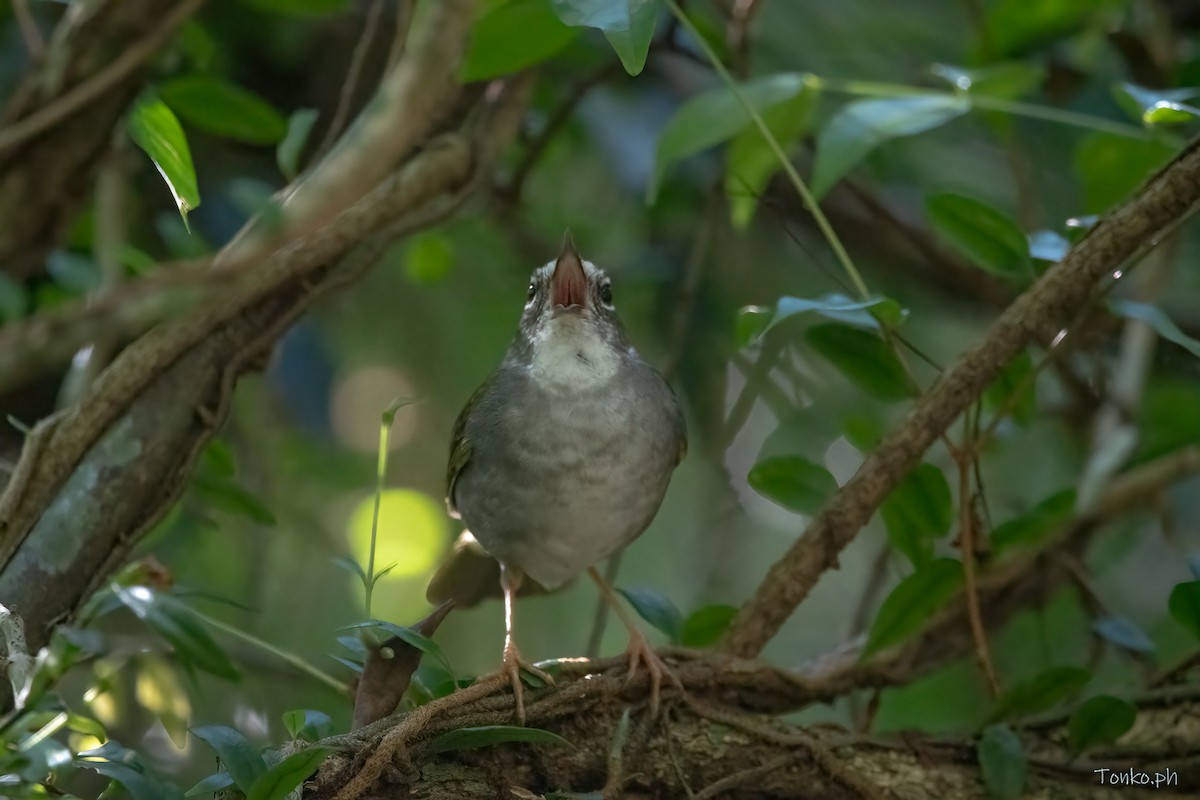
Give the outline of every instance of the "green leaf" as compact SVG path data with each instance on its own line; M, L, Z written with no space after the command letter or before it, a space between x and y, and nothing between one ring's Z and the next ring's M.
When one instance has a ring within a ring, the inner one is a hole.
M186 226L188 212L198 207L200 203L196 176L185 134L173 112L154 93L146 92L136 102L128 118L127 126L130 137L151 159L171 191L180 214Z
M466 56L460 69L460 79L466 82L484 80L519 71L547 60L563 49L579 35L579 30L564 24L555 12L550 0L512 0L487 11L475 22Z
M255 495L243 488L234 481L217 477L197 474L194 478L192 485L206 502L214 508L236 516L243 517L263 526L274 527L277 523L275 516Z
M926 197L925 210L935 232L979 267L1000 276L1026 279L1032 276L1027 237L1010 217L986 203L964 195L953 193L941 193Z
M941 610L958 591L963 581L962 565L957 559L939 558L922 565L897 585L884 601L872 625L863 654L864 659L875 653L904 641L921 630L934 614Z
M725 605L714 605L701 608L692 613L683 624L681 643L684 647L704 648L712 645L719 641L732 622L738 611L736 607Z
M290 182L300 173L300 160L314 125L319 115L315 109L299 109L290 116L287 122L285 134L276 149L276 162L281 172Z
M791 511L812 515L818 513L827 500L836 492L839 485L827 469L799 456L766 458L753 466L748 475L748 484L763 496Z
M939 126L965 113L971 107L968 98L952 95L929 95L897 98L857 100L844 106L818 134L816 156L811 184L812 193L819 199L844 175L879 145L891 139L918 134Z
M1093 630L1101 637L1112 643L1137 653L1150 654L1154 652L1155 645L1148 635L1135 623L1131 620L1122 616L1113 616L1100 619L1093 622Z
M248 791L268 770L262 757L241 733L230 727L219 725L208 725L190 729L191 733L206 743L217 754L222 766L242 791Z
M1067 489L1058 492L1044 499L1027 513L1007 521L994 529L991 538L992 550L997 554L1015 547L1037 547L1048 537L1061 529L1073 516L1076 497L1075 489Z
M1135 707L1122 699L1107 695L1097 695L1087 700L1073 711L1068 721L1068 745L1073 752L1077 754L1089 748L1114 742L1133 727L1137 713Z
M566 25L594 27L602 31L616 52L628 74L636 76L643 70L654 31L658 12L658 0L553 0L555 11Z
M218 78L195 74L175 78L160 85L158 89L161 99L179 116L202 130L245 143L261 145L274 144L283 139L287 131L287 121L272 105L249 90Z
M949 532L953 519L953 509L949 485L941 469L929 464L920 464L894 488L882 504L881 511L889 539L894 547L910 559L916 568L932 561L934 541Z
M1160 142L1132 140L1126 137L1097 132L1086 135L1077 146L1074 161L1074 169L1082 185L1085 210L1090 213L1101 213L1124 201L1155 171L1168 161L1174 154L1174 149Z
M1114 300L1109 303L1111 310L1122 317L1139 320L1150 327L1163 338L1184 348L1200 359L1200 341L1187 335L1161 310L1153 305L1124 300Z
M327 714L320 711L308 709L286 711L282 716L283 725L293 739L304 739L311 742L323 738L332 734L334 728L332 718Z
M333 752L333 748L314 746L290 754L256 780L246 793L246 800L284 800L292 790L313 774L329 754Z
M238 673L226 654L217 644L205 628L201 620L191 608L170 595L158 592L146 586L131 586L115 588L116 597L132 612L171 645L176 655L185 667L194 667L229 680L237 680Z
M197 783L185 793L184 797L190 797L205 794L211 794L228 788L234 785L232 777L226 772L222 771L208 776Z
M425 747L426 752L431 754L512 742L547 744L572 745L569 741L554 733L543 729L512 726L495 725L463 728L451 731L436 738Z
M341 556L332 560L334 565L357 577L364 586L366 585L367 577L361 565L355 560L348 556Z
M430 656L440 663L449 673L453 674L454 670L441 647L431 639L409 628L380 620L368 620L343 628L348 629L376 628L399 638L408 645Z
M110 740L100 747L79 753L75 761L77 767L93 770L106 777L119 783L134 800L177 800L183 796L178 789L165 781L145 765L138 754L125 748L115 741Z
M669 598L652 589L641 587L626 589L618 587L618 590L634 608L642 618L658 630L667 635L672 643L679 643L682 637L683 623L682 614Z
M1151 89L1126 82L1114 84L1112 92L1119 105L1135 119L1148 126L1189 122L1200 116L1200 108L1183 102L1200 96L1200 88L1185 88L1165 90Z
M1027 774L1027 761L1020 739L1008 726L994 725L984 729L977 747L977 754L985 785L991 800L1015 800L1022 796Z
M104 727L99 721L89 717L76 714L69 714L67 722L67 726L70 730L102 740L107 739L108 735Z
M214 438L205 446L200 455L200 460L197 470L224 478L232 478L236 473L236 460L232 448L223 440Z
M811 327L805 332L805 341L814 351L826 359L869 396L885 401L896 401L911 398L914 393L907 374L895 354L879 335L840 324L824 324Z
M330 15L345 11L349 0L241 0L246 4L255 8L265 11L298 15Z
M1102 22L1108 10L1125 5L1128 0L1000 0L987 4L988 14L982 28L988 31L991 57L1019 55L1085 27L1091 18L1100 17L1096 22Z
M1017 423L1024 426L1032 422L1036 409L1036 379L1034 374L1032 358L1027 351L1023 351L1010 361L984 394L985 406L995 413L1005 412Z
M779 298L773 311L760 306L747 306L740 311L737 323L737 338L739 346L744 346L784 322L796 316L809 313L854 326L870 330L881 330L881 324L890 328L898 327L908 314L894 299L878 297L859 302L836 292L811 299L786 296Z
M667 168L674 163L730 139L752 124L752 119L732 90L725 87L704 92L688 100L670 119L659 137L653 174L647 189L647 203L653 203ZM745 101L759 113L795 98L805 87L807 76L796 73L782 73L756 78L743 84L738 88Z
M1046 711L1080 691L1092 678L1090 670L1074 667L1051 667L1026 680L1012 686L999 697L990 716L994 720L1021 717Z
M1038 88L1044 80L1046 71L1043 65L1029 61L1010 61L989 64L978 68L964 68L951 65L935 64L931 70L934 74L950 83L955 89L972 94L1013 100L1028 94Z
M1192 581L1178 584L1174 587L1169 597L1168 608L1170 615L1197 637L1200 638L1200 581Z
M730 143L726 157L725 188L729 199L732 223L736 229L744 229L749 223L772 176L784 166L757 126L750 126L734 137ZM812 84L805 82L797 95L760 112L764 123L785 152L808 131L818 92Z
M1195 412L1200 406L1200 386L1195 381L1177 377L1151 376L1147 384L1145 395L1138 417L1138 431L1142 435L1137 459L1146 460L1167 454L1177 449L1200 441L1200 415Z
M450 238L442 233L434 231L415 235L406 242L403 259L405 273L416 285L426 285L443 281L449 274L454 262L454 251Z

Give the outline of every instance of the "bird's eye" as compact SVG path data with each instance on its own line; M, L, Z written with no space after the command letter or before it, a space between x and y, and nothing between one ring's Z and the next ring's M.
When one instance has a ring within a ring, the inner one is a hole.
M537 293L537 288L536 283L531 281L528 287L527 302L532 301L535 297Z
M613 297L612 288L610 283L603 283L600 288L600 298L602 303L608 306L611 306L613 302Z

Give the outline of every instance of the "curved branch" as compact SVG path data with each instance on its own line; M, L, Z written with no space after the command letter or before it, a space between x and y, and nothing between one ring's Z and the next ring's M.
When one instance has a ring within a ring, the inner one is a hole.
M824 572L837 566L838 554L850 543L902 477L916 465L925 451L998 375L1005 365L1049 326L1063 323L1085 302L1098 282L1193 211L1200 198L1200 140L1194 141L1145 185L1134 199L1105 218L1056 265L1000 315L981 341L961 356L916 403L902 424L892 431L768 573L758 590L740 610L723 646L731 653L747 657L757 655L805 598Z

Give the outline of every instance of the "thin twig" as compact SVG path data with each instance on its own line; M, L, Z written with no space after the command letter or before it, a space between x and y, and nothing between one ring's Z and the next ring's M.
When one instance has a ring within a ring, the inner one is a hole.
M761 764L731 774L709 785L694 795L695 800L711 800L729 791L743 787L760 778L773 773L788 766L795 761L797 755L787 754L767 761Z
M127 49L104 69L60 96L48 105L0 130L0 154L39 134L70 116L101 96L134 72L162 47L180 24L197 10L204 0L183 0L172 11L164 16L160 25L148 35Z
M959 475L959 503L960 521L959 548L962 558L965 598L976 658L993 699L1000 695L1000 686L991 660L986 631L981 614L978 589L976 581L976 523L974 511L971 476L974 463L974 448L967 446L953 451Z
M316 158L320 158L325 154L342 131L349 113L351 102L358 87L367 54L376 35L385 0L372 0L367 12L362 31L355 45L334 113L324 137L318 149Z

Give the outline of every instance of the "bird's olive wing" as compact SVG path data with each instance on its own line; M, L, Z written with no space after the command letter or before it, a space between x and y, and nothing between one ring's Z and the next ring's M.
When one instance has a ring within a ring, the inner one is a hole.
M472 448L471 442L467 434L467 421L473 409L491 382L486 380L471 396L457 418L453 428L447 472L445 501L450 515L455 518L460 518L454 493L456 481L469 461Z

